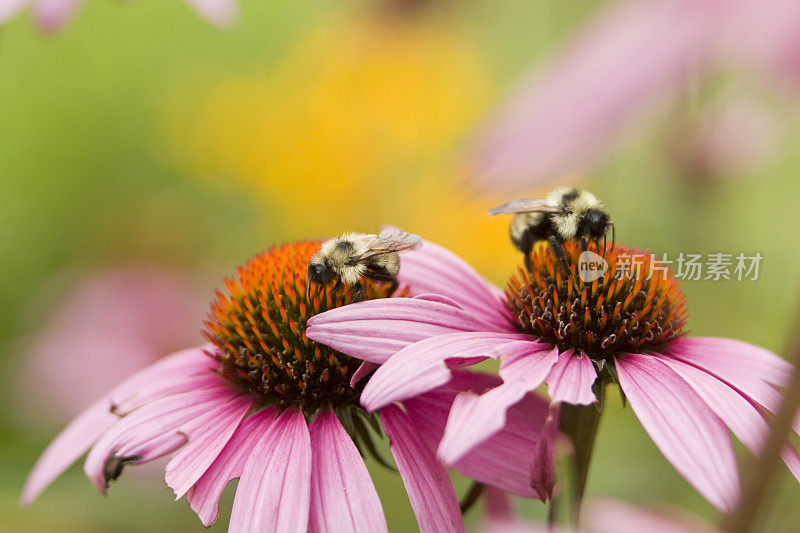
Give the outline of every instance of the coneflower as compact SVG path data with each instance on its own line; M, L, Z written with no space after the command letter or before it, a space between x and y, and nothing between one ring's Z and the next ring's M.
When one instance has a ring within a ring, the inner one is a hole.
M545 383L551 400L561 405L561 429L575 442L578 479L573 484L580 497L601 409L592 404L602 400L605 385L616 381L647 432L671 464L711 503L725 512L731 510L739 496L738 472L728 428L750 449L758 452L768 428L764 412L775 412L782 398L776 387L786 383L793 367L766 349L733 339L686 336L687 313L684 297L675 278L665 269L651 273L651 254L618 245L604 255L609 269L595 281L583 281L579 271L580 248L571 241L564 246L570 272L567 276L547 246L537 246L531 254L532 272L521 270L513 275L504 294L480 278L452 253L426 242L428 253L437 248L442 259L435 265L415 264L414 254L407 255L401 279L411 284L424 283L451 300L427 301L389 300L366 302L321 314L309 321L308 337L366 361L373 347L381 350L384 363L374 374L361 395L361 402L370 412L417 395L448 381L453 367L468 365L490 358L499 359L502 385L481 395L465 393L456 397L437 455L450 464L504 427L508 408L516 404L523 395ZM429 331L435 327L438 332L419 342L400 342L403 331ZM782 456L796 478L800 475L800 457L788 446ZM618 277L623 261L640 266Z
M372 415L359 405L365 377L376 367L309 339L305 334L308 318L351 301L350 289L334 292L331 286L314 286L306 293L307 262L320 245L317 241L285 244L254 257L225 283L227 293L217 292L204 330L210 344L173 354L130 377L76 418L48 447L27 479L21 502L28 504L67 467L89 449L84 471L101 492L129 466L174 453L166 468L165 480L179 498L185 496L206 527L217 518L219 497L230 480L239 478L230 524L230 531L386 531L386 523L378 496L360 453L376 453L373 439L384 431L390 440L390 448L422 531L463 531L460 508L447 473L435 455L454 397L464 391L484 392L501 384L497 377L458 371L442 383L399 405L389 405ZM555 437L542 429L550 408L546 402L530 394L509 411L507 430L496 435L498 441L464 456L454 466L465 475L522 496L534 497L538 494L530 485L530 465L510 460L516 451L547 447L541 440ZM366 280L365 299L388 299L391 288ZM439 296L429 295L418 298L392 298L417 302L438 301ZM407 331L407 339L423 339L427 332ZM418 288L409 285L400 295Z

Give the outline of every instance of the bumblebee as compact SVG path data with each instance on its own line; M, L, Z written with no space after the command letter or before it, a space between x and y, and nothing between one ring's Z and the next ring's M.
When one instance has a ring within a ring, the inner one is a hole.
M399 284L397 277L400 266L398 252L417 249L423 244L420 235L411 234L396 228L388 228L377 234L347 233L323 243L320 250L312 256L307 269L308 278L307 293L311 284L324 285L335 279L334 293L344 286L354 287L351 303L362 301L366 292L361 280L365 277L380 282L392 284L392 293Z
M562 246L565 241L575 239L581 243L582 249L586 250L588 241L598 242L603 239L602 249L605 254L607 230L611 227L612 235L612 250L614 246L614 224L602 203L590 192L570 187L562 187L551 192L544 198L528 198L511 200L488 211L490 215L505 214L514 214L509 229L512 242L524 255L524 259L527 269L532 270L530 254L535 244L540 241L547 241L566 273L570 273Z

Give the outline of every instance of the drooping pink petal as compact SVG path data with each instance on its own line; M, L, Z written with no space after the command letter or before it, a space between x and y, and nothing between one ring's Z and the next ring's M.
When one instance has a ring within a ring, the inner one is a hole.
M312 457L311 490L311 510L309 531L321 533L344 531L354 531L377 532L388 531L380 500L363 460L352 440L331 408L323 408L316 416L309 428L311 439Z
M552 498L556 480L554 451L555 441L557 437L557 422L548 422L541 428L542 436L536 444L531 453L532 454L530 470L530 485L536 492L539 499L544 502Z
M493 519L506 520L513 520L514 514L511 501L507 493L497 488L490 486L484 488L483 498L485 502L486 514Z
M499 386L479 396L469 392L459 394L455 399L451 408L444 435L438 447L437 455L445 464L452 465L472 449L494 435L506 425L508 409L517 403L529 392L541 385L558 358L558 348L548 351L520 353L504 358L500 372L504 382Z
M691 386L714 412L720 417L742 443L755 454L759 453L769 428L766 421L755 405L740 393L712 375L696 367L669 357L658 356L660 360L664 362ZM796 478L800 480L800 460L796 451L788 445L782 453L785 462Z
M218 382L210 387L168 396L147 404L122 418L109 428L97 441L88 454L83 471L103 494L107 488L106 465L115 458L129 458L128 462L135 464L144 463L174 451L187 442L187 435L182 431L183 426L198 418L208 420L219 406L227 403L239 395L221 376L215 376Z
M236 22L239 14L238 4L233 0L185 0L191 6L203 17L210 22L218 26L228 26Z
M165 480L168 486L174 490L177 499L183 496L200 478L215 460L230 439L245 415L252 409L254 402L250 396L233 396L228 402L223 404L189 424L182 426L181 431L186 435L188 442L173 457L165 467Z
M384 430L390 441L390 448L408 495L420 529L421 533L436 532L454 532L465 531L457 499L451 482L444 468L419 434L414 430L414 426L408 415L396 406L387 406L380 411Z
M758 346L746 342L733 339L708 337L688 337L674 341L668 346L665 352L717 374L750 376L752 378L758 378L772 384L782 386L787 384L791 376L793 369L792 365L770 351ZM723 380L728 378L720 376Z
M519 353L529 353L542 349L542 345L531 340L531 336L520 334L481 332L467 332L441 335L418 342L403 349L392 357L378 369L367 384L361 396L361 404L372 412L395 401L400 401L423 393L445 384L451 379L451 365L458 364L462 366L474 364L487 358L507 357Z
M412 296L430 293L446 296L484 322L483 330L489 324L494 331L511 331L508 314L502 302L502 291L497 287L483 278L473 267L452 252L429 241L425 241L424 245L418 250L402 255L401 266L398 278L402 285L407 286Z
M531 475L528 462L519 459L532 454L540 439L544 437L542 431L549 412L549 402L534 394L528 394L506 411L506 424L500 431L470 451L454 464L453 468L470 478L527 498L537 498L537 491L531 487ZM403 402L409 417L430 449L436 450L441 440L453 400L458 394L468 391L480 393L498 386L503 382L496 376L455 370L452 381L441 387Z
M350 384L351 388L356 386L356 384L374 369L378 368L379 364L367 361L363 361L356 370L351 378Z
M35 4L35 16L39 27L45 30L55 30L59 28L73 16L78 8L83 2L83 0L36 0Z
M224 489L231 480L241 476L244 466L257 441L268 432L277 415L276 411L271 407L265 407L242 421L239 425L231 438L211 465L197 482L187 493L187 500L205 527L209 527L216 519L218 515L218 501Z
M597 378L597 372L589 357L584 354L576 356L572 350L568 350L558 355L558 360L553 366L545 381L548 386L548 394L553 402L563 402L581 405L588 405L597 401L596 396L592 390L592 386Z
M234 533L255 531L294 532L306 531L309 519L311 466L312 456L309 432L303 413L290 408L284 411L255 445L243 468L233 505L229 528L229 532Z
M120 419L110 412L107 398L97 402L87 409L66 426L58 436L50 443L33 468L26 481L22 492L21 503L24 507L30 505L47 486L55 479L70 465L88 450L91 445L105 430Z
M621 387L642 425L668 460L705 498L719 509L727 512L733 509L739 497L739 483L737 466L727 428L692 388L664 363L651 356L638 354L624 354L616 359L616 367Z
M111 412L114 402L113 398L127 398L148 382L159 382L162 388L151 392L158 396L169 394L171 385L175 385L176 381L171 379L171 384L162 380L166 376L171 376L174 371L185 371L192 376L199 376L202 369L210 366L211 359L206 356L201 347L175 353L136 373L124 381L103 398L99 400L74 419L48 446L32 469L23 489L21 501L22 505L30 505L43 490L69 466L89 449L94 442L110 427L119 421L119 417Z
M714 350L698 349L691 344L675 341L666 348L662 350L664 355L695 366L715 376L740 392L759 405L774 413L778 410L782 400L781 394L761 377L761 372L727 362L722 358L716 356ZM799 424L795 424L795 432L800 428Z
M530 76L510 98L477 141L475 149L475 178L491 189L523 189L582 169L603 155L635 117L661 96L681 87L689 73L710 57L717 34L709 30L719 24L729 7L729 2L714 0L698 2L692 0L650 0L622 2L603 12L580 33L579 38L542 73Z
M330 310L309 318L306 335L310 338L356 358L377 363L383 363L402 349L418 341L441 334L468 331L485 331L485 326L469 312L440 301L411 298L387 298L367 301Z

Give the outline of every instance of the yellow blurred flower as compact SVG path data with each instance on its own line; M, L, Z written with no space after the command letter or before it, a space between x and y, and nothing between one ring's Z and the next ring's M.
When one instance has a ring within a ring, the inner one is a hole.
M347 230L372 230L382 223L396 224L445 244L479 266L488 250L514 257L506 237L506 221L490 219L485 210L495 199L470 199L467 191L460 191L451 164L456 149L486 110L491 94L488 70L480 53L451 26L425 12L407 16L337 16L325 19L271 69L233 76L192 97L194 89L184 90L171 101L166 118L171 155L190 174L234 181L264 202L271 229L281 231L279 238L323 236Z

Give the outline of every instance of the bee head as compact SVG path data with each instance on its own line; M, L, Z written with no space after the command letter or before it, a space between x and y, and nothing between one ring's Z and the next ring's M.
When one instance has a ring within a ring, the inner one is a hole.
M586 213L583 225L583 234L593 240L597 240L604 236L609 225L609 215L602 210L593 208L588 210Z
M324 259L317 261L315 257L309 263L307 268L308 282L311 283L322 285L326 284L332 280L334 276L334 271Z

